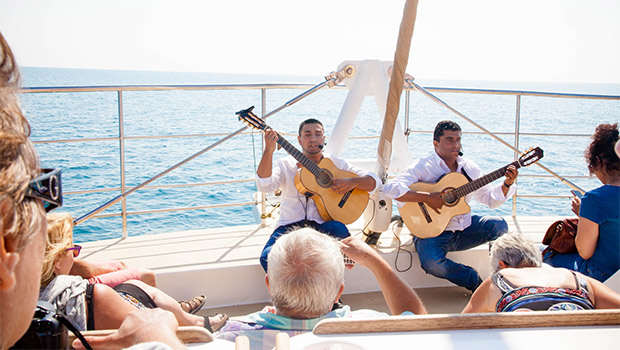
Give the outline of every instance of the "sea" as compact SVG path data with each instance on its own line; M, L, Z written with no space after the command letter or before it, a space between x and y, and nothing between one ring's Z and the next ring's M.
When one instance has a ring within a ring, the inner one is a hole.
M64 207L56 210L69 212L76 219L120 194L120 148L118 139L119 127L117 91L96 92L24 93L21 99L43 167L62 168ZM261 154L261 135L257 132L247 132L235 137L150 184L165 187L140 189L127 196L127 232L131 236L257 223L253 205L231 205L252 201L256 188L253 181L191 187L182 185L221 181L252 179ZM253 106L260 116L261 91L249 90L188 91L123 91L125 182L126 190L140 184L242 127L234 112ZM532 97L525 96L521 98L519 148L542 147L545 157L539 162L561 177L565 177L587 191L600 186L600 182L589 174L583 155L597 124L620 121L620 101ZM23 87L62 87L136 85L188 85L286 83L318 84L325 80L320 76L288 76L106 70L22 67ZM408 146L414 159L432 152L432 129L439 120L452 119L463 128L463 151L465 156L477 162L483 173L489 173L513 161L514 154L510 149L466 121L417 92L411 92ZM517 216L572 216L569 187L540 167L533 165L521 169L518 183ZM434 93L442 100L488 130L498 133L507 143L514 144L516 97L481 94ZM322 120L329 138L347 94L347 89L323 89L271 116L267 123L294 144L298 123L310 117ZM420 80L416 83L425 87L477 88L607 95L620 95L620 84L606 84ZM363 102L358 118L342 156L346 159L375 158L378 139L364 137L380 135L382 124L376 103L371 96ZM121 205L118 203L74 228L74 241L81 242L122 237ZM266 112L273 111L304 91L276 88L266 93ZM512 199L495 210L472 202L472 210L479 214L511 215L513 204ZM183 210L178 209L199 206L229 205L224 207ZM403 121L405 105L402 98L400 116ZM287 154L281 149L275 157L282 157ZM83 193L91 190L102 190L96 193Z

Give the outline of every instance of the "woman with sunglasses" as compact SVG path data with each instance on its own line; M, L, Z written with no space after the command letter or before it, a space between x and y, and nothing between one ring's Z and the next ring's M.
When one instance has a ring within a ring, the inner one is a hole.
M26 332L32 321L37 303L46 238L46 225L45 212L62 205L62 192L60 184L60 176L56 177L58 186L43 188L43 184L52 177L40 170L37 153L29 138L30 127L20 108L18 94L20 75L12 51L0 32L0 297L0 350L4 350L14 345ZM118 331L108 336L87 338L92 346L104 348L126 348L136 344L164 344L174 349L184 348L175 333L179 324L172 313L159 309L150 309L131 313L122 324ZM76 340L73 345L83 348L82 344Z
M79 330L108 329L118 328L127 315L136 309L153 308L160 308L173 312L180 326L203 326L211 331L219 329L227 320L227 315L219 314L212 317L205 317L189 314L182 309L178 302L162 291L137 280L128 281L117 286L113 289L103 284L92 284L79 276L68 275L73 264L73 259L79 255L81 247L73 244L72 238L73 230L73 221L69 213L49 213L47 221L48 234L41 278L41 288L40 299L48 301L67 316Z
M20 108L17 95L20 77L12 53L2 34L0 34L0 349L6 349L13 345L27 330L32 320L36 305L40 274L42 263L41 258L44 250L46 225L43 201L26 195L30 184L40 174L37 154L33 145L29 139L30 130L29 125Z

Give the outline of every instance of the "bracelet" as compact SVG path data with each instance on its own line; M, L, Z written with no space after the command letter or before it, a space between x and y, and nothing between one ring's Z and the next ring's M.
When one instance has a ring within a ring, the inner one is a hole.
M508 188L512 186L512 184L508 185L509 184L506 184L505 180L503 184L506 188Z

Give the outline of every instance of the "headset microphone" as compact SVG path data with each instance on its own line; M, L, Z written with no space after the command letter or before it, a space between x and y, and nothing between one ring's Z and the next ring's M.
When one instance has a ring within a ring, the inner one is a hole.
M322 144L318 145L317 147L322 150L324 147L324 145Z
M463 152L461 151L459 151L458 154L459 156L463 156Z

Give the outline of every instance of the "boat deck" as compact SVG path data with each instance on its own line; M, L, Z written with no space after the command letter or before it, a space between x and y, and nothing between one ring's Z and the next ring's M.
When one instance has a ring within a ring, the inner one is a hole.
M245 309L239 307L244 305L251 311L256 311L258 305L264 305L270 300L264 281L264 273L258 261L261 250L273 230L272 226L246 225L130 237L124 240L116 239L84 243L83 252L86 259L92 261L116 259L125 261L130 267L149 268L156 273L158 287L179 300L188 299L200 294L206 294L208 307L222 311L225 307L232 307L230 315L243 314ZM418 292L431 313L459 312L468 300L471 293L444 280L428 275L422 270L412 244L412 237L405 227L398 237L389 230L383 233L376 248L391 265L398 267L400 275ZM378 285L370 272L361 266L345 273L345 294L341 300L355 308L371 308L386 310ZM540 242L548 226L559 217L548 217L506 216L510 231L523 233L536 242ZM489 275L488 258L488 245L483 245L466 251L448 253L452 259L476 267L482 276ZM359 221L349 226L352 235L361 236L363 222Z

